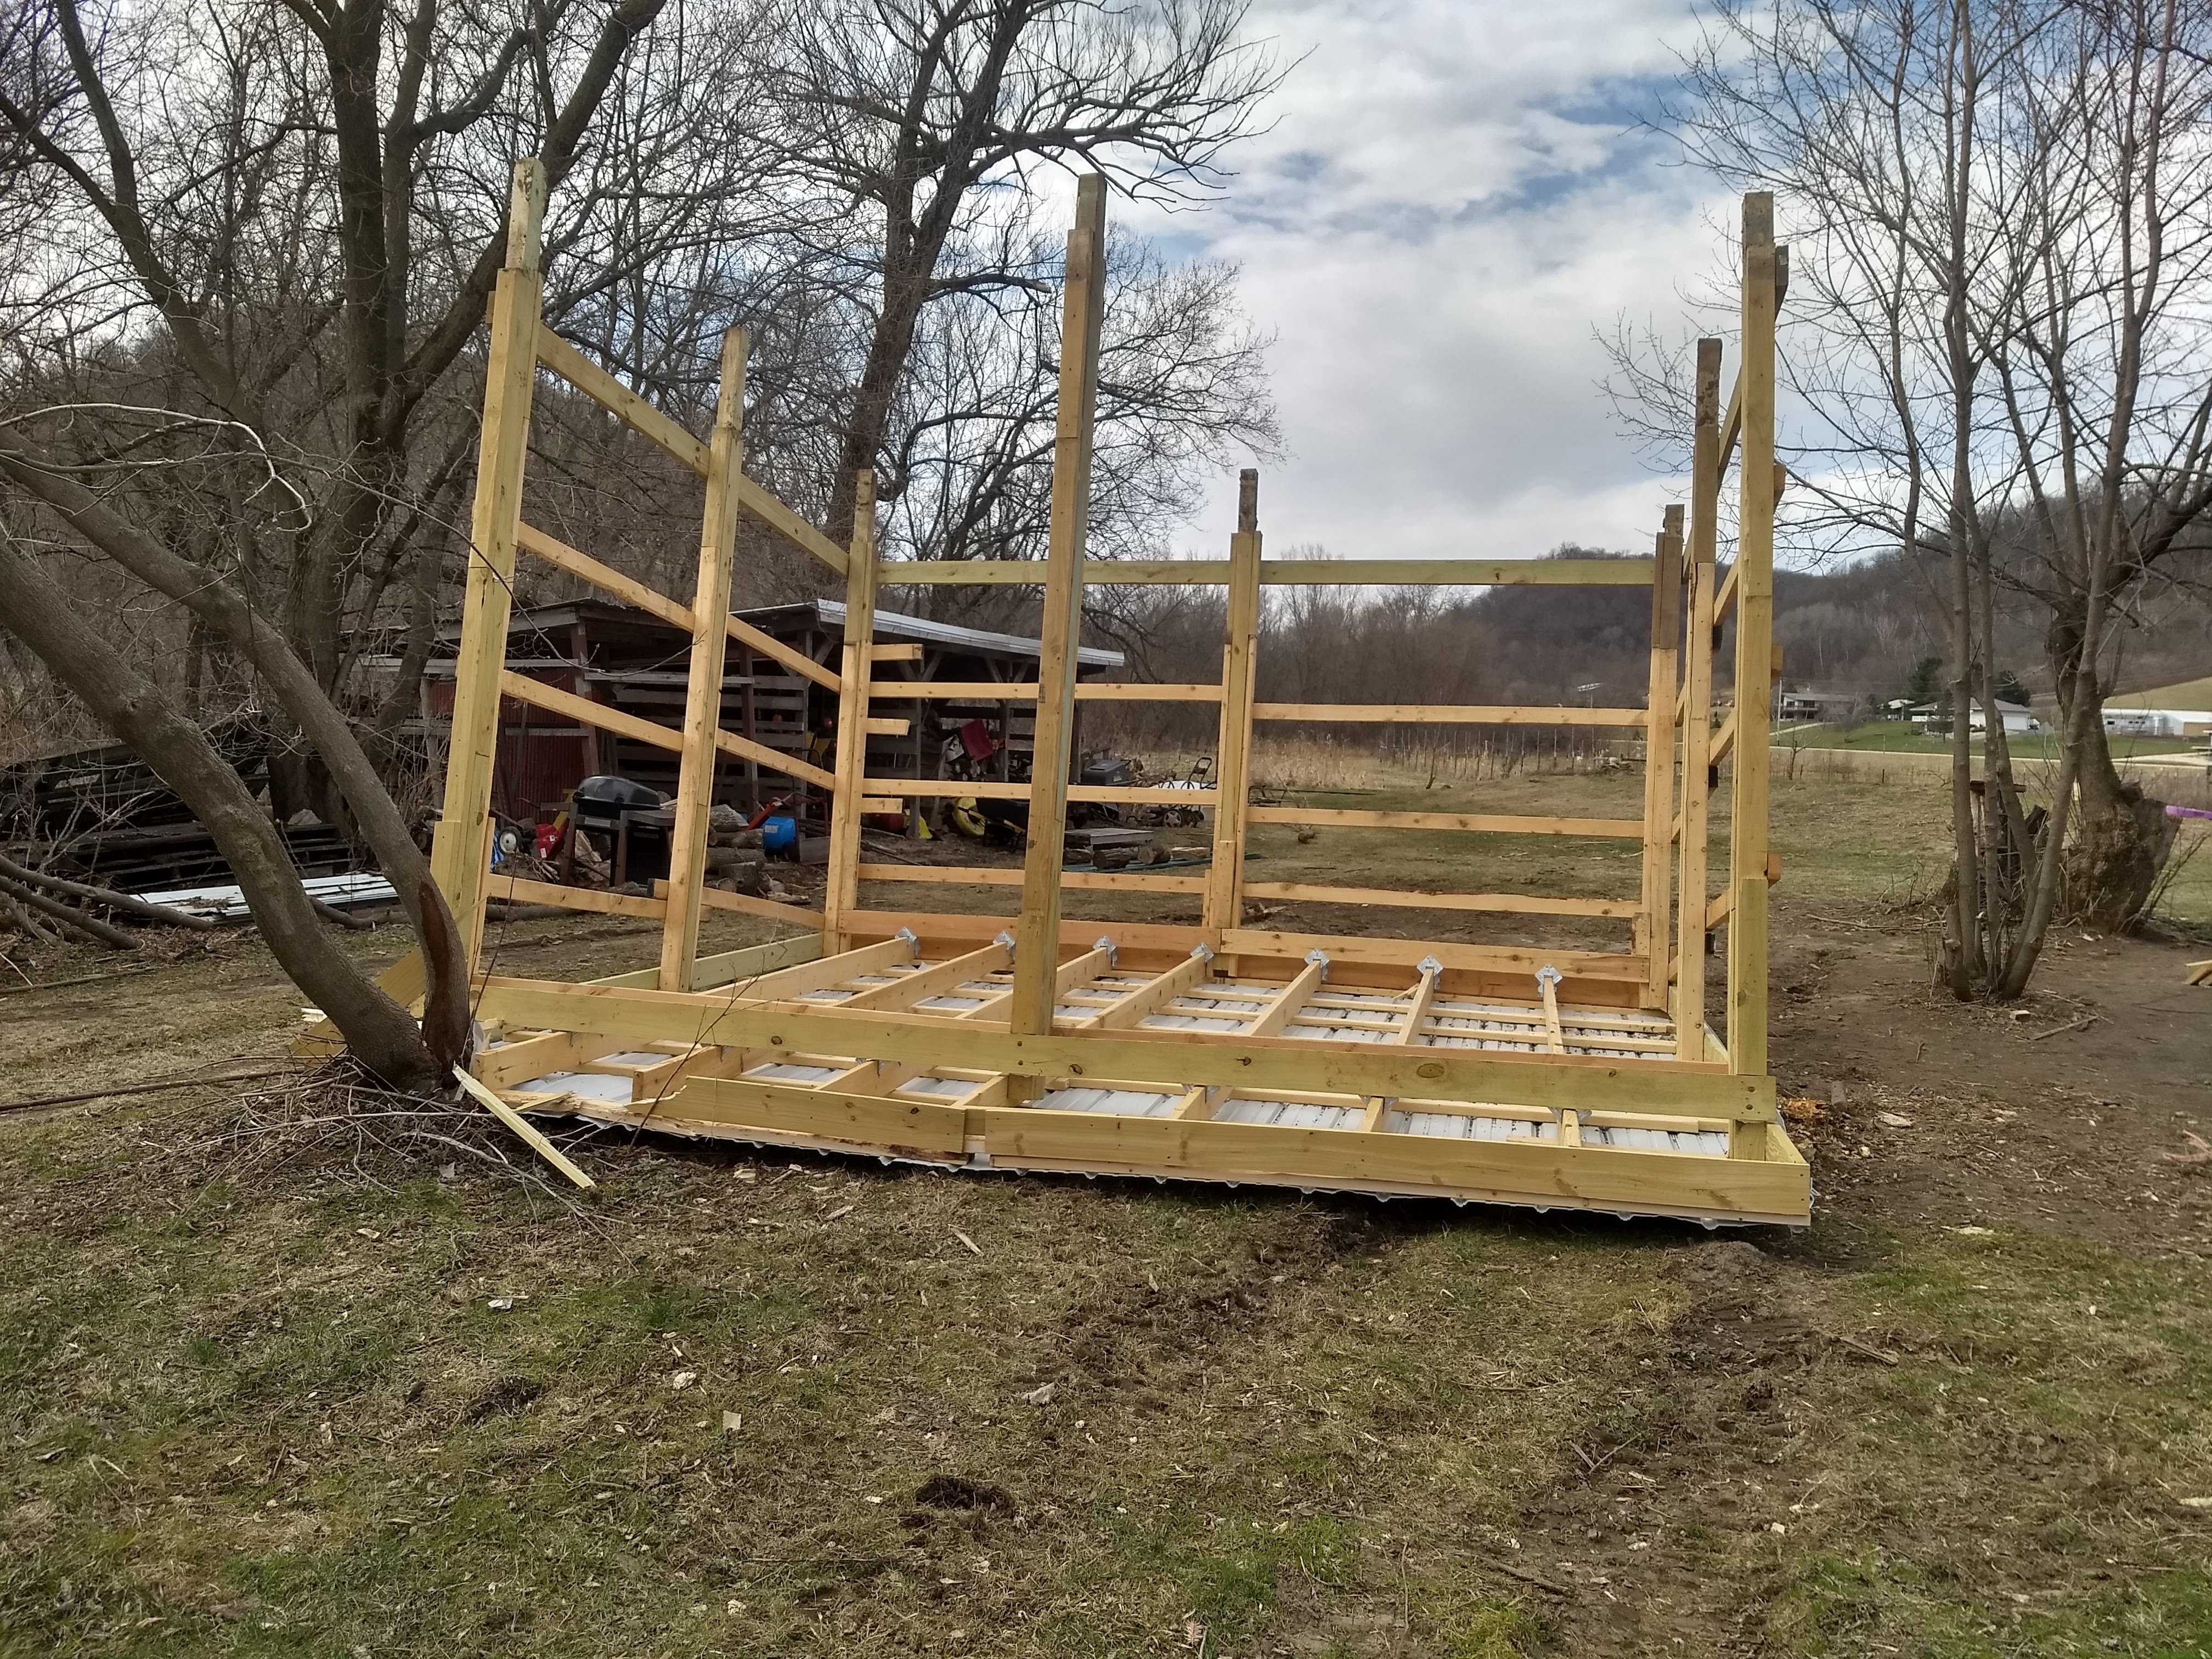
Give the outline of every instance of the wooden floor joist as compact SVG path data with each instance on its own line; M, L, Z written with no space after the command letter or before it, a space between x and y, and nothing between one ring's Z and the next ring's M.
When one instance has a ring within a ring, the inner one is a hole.
M1776 313L1783 287L1768 197L1744 200L1741 359L1723 415L1720 343L1699 344L1694 488L1644 559L1267 559L1255 471L1243 474L1226 559L1102 561L1085 557L1104 289L1104 181L1082 179L1066 273L1046 559L901 562L881 556L872 477L853 478L851 539L841 548L742 470L743 337L730 337L714 432L704 441L545 325L540 314L542 167L520 165L497 293L436 876L463 927L486 1042L465 1085L561 1166L524 1113L959 1169L1153 1176L1741 1222L1805 1223L1810 1172L1779 1121L1765 1058L1767 669L1771 660ZM1500 584L1650 586L1652 641L1644 708L1534 703L1388 704L1266 701L1267 586ZM1601 744L1643 771L1638 817L1253 805L1256 728L1504 727ZM677 822L666 878L624 892L570 888L490 868L492 784L505 706L651 746L678 757ZM530 400L542 366L708 483L689 606L539 530L524 518ZM596 700L589 682L506 659L507 596L523 552L691 637L681 728ZM1066 807L1180 808L1203 871L1064 870L1059 834L1030 836L1020 868L896 864L862 857L867 821L962 795L1024 803L1036 823L1057 826ZM925 647L874 638L877 590L916 584L1031 584L1045 593L1035 678L1006 684L892 678ZM1076 682L1086 583L1211 585L1225 590L1218 681L1142 686ZM732 781L718 756L802 785L830 848L821 908L723 890L708 882L707 829ZM661 921L655 963L580 985L496 974L480 945L488 900ZM848 634L832 666L726 616L738 519L749 517L846 579ZM1188 702L1219 714L1213 775L1196 787L1080 782L1079 702ZM1457 848L1433 886L1389 888L1350 858L1336 879L1248 879L1253 825L1440 839ZM1033 774L962 780L920 761L899 777L869 777L867 736L912 735L919 758L951 730L957 702L1034 705ZM806 760L718 726L722 647L732 640L799 678L836 741ZM1537 836L1584 865L1564 894L1480 878L1486 836ZM720 910L769 924L769 943L700 957L701 915ZM997 900L1001 914L883 908L920 885L960 889L937 903ZM1726 878L1709 879L1709 802L1725 786L1731 823ZM1725 936L1724 1037L1707 1023L1706 945ZM1148 920L1097 922L1067 914L1114 893L1143 895ZM1715 656L1727 645L1744 702L1714 708ZM1624 891L1620 851L1577 842L1639 842L1637 891ZM1717 581L1717 525L1735 526L1735 559ZM386 978L403 1001L423 994L419 964ZM1326 908L1270 925L1254 902ZM1497 915L1523 931L1482 943L1466 935ZM1427 915L1458 938L1392 937Z

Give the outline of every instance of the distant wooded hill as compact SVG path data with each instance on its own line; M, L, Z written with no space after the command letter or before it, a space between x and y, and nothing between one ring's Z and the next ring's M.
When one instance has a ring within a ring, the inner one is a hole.
M1258 695L1267 701L1643 705L1647 697L1650 595L1647 587L1528 586L1480 590L1275 588L1266 589ZM1945 653L1941 567L1930 562L1923 577L1899 554L1828 572L1777 571L1774 639L1783 647L1785 685L1877 700L1927 695L1942 671L1915 668ZM1092 636L1128 651L1133 677L1166 681L1210 681L1218 677L1224 606L1218 589L1124 587L1095 589L1088 597ZM2212 670L2212 608L2195 592L2173 587L2140 611L2122 642L2119 683L2129 686L2177 681ZM2049 691L2039 624L2028 601L2020 599L1997 620L2001 674L2012 673L2036 696ZM931 589L947 619L1020 631L1035 627L1036 601L997 588ZM1568 545L1551 556L1582 558L1628 556ZM1730 659L1724 650L1716 670L1719 686L1730 684ZM1308 548L1285 550L1282 556L1315 557Z

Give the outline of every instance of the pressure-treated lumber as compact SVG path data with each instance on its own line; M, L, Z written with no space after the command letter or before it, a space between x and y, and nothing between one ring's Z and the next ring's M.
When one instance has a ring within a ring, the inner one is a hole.
M1693 454L1681 704L1682 803L1679 834L1678 923L1674 957L1673 1008L1679 1058L1702 1059L1705 1012L1707 861L1713 667L1714 597L1721 471L1717 413L1723 343L1709 337L1697 343Z
M833 1005L766 1007L752 998L697 998L647 990L489 977L480 996L482 1015L529 1027L584 1031L639 1041L668 1039L744 1048L779 1055L883 1052L927 1065L948 1065L1038 1077L1075 1075L1256 1088L1322 1089L1361 1096L1435 1097L1534 1106L1773 1121L1774 1093L1771 1079L1730 1074L1723 1066L1429 1048L1402 1049L1376 1044L1287 1037L1248 1038L1156 1030L1103 1035L1076 1029L1031 1035L924 1014L843 1013Z
M1536 706L1280 703L1262 702L1254 706L1253 719L1261 722L1371 722L1498 726L1593 726L1641 730L1648 725L1647 711L1642 709Z
M856 866L857 879L935 885L973 885L1019 887L1024 880L1022 871L984 866L862 863ZM1194 895L1207 892L1209 884L1205 877L1152 874L1137 867L1123 871L1063 871L1060 880L1063 889L1079 890L1114 890Z
M1248 822L1320 827L1389 829L1582 837L1642 839L1646 827L1643 820L1496 814L1473 814L1351 809L1253 806L1247 810Z
M534 341L537 361L599 404L696 474L707 477L710 464L709 447L556 335L549 325L538 325ZM740 475L735 486L738 507L842 575L845 568L845 551L759 483Z
M878 565L875 539L875 480L872 471L863 471L856 480L854 526L848 556L846 604L841 661L841 689L836 731L836 781L831 806L830 859L825 878L824 919L825 951L839 951L851 944L843 918L857 907L865 789Z
M635 895L545 883L495 872L487 881L487 896L509 903L544 904L577 911L663 920L667 907L663 900Z
M509 201L507 260L495 282L490 314L486 382L444 797L433 841L431 871L462 933L465 959L473 964L480 953L483 921L483 886L503 665L511 599L543 280L538 260L547 178L542 162L528 157L515 164Z
M743 405L750 342L746 331L732 327L723 337L716 416L710 441L704 514L693 609L684 720L670 854L667 904L660 958L661 988L683 991L697 951L701 892L703 889L709 812L713 803L726 635L721 625L729 614L737 514L737 481L743 465Z
M1680 505L1668 505L1656 544L1648 703L1650 723L1646 734L1645 807L1643 833L1643 905L1637 926L1637 948L1650 957L1648 1006L1662 1009L1668 1005L1670 907L1675 749L1673 718L1679 666L1678 637L1681 623L1680 567L1683 547L1683 514Z
M1743 1075L1765 1074L1767 1064L1767 880L1774 474L1776 265L1771 194L1756 191L1745 196L1743 208L1741 313L1742 362L1737 380L1742 392L1741 490L1737 557L1731 573L1737 586L1731 805L1727 1042L1732 1069Z
M683 732L555 688L516 672L501 670L498 682L502 695L585 724L676 752L682 750ZM714 745L720 752L738 758L750 758L781 773L828 788L834 788L834 775L793 757L724 730L714 733Z
M1064 820L1073 746L1073 695L1081 630L1082 567L1088 528L1099 343L1103 322L1105 209L1104 177L1093 173L1079 179L1076 223L1067 240L1045 592L1040 640L1039 693L1032 741L1031 822L1056 826ZM1058 936L1062 839L1055 833L1028 836L1017 937L1048 941ZM1047 1032L1053 1020L1054 951L1034 947L1017 962L1010 1018L1016 1032Z
M1489 586L1509 585L1644 586L1653 580L1650 562L1641 559L1437 559L1276 560L1262 562L1258 580L1265 586ZM994 560L987 561L912 561L887 564L880 580L890 586L955 585L1040 586L1043 568L1036 562ZM1233 578L1229 561L1085 561L1082 577L1086 586L1224 585Z
M554 1146L538 1130L495 1094L466 1072L457 1068L454 1073L455 1081L534 1150L544 1159L578 1188L590 1189L597 1184Z
M1201 917L1210 936L1217 939L1224 930L1240 924L1249 794L1249 776L1255 681L1260 601L1258 575L1263 543L1257 520L1257 472L1249 469L1240 473L1237 530L1231 541L1215 782L1219 800L1214 820L1212 861Z
M1245 884L1243 892L1249 897L1314 902L1356 904L1514 914L1632 918L1640 912L1638 901L1551 896L1500 893L1444 893L1282 882Z
M1036 799L1033 784L986 781L896 779L869 777L862 780L863 787L884 797ZM1203 807L1215 805L1218 791L1164 786L1119 786L1064 785L1062 802L1117 804L1160 804Z
M998 702L1034 702L1039 693L1036 682L977 682L915 681L886 683L876 694L884 700L972 701ZM1158 683L1093 682L1078 684L1073 690L1076 702L1216 702L1222 698L1222 687L1215 684Z
M693 612L679 603L590 557L536 526L523 522L519 527L519 543L522 550L615 597L689 632L693 629ZM792 647L732 615L724 618L726 635L833 692L840 688L839 678Z
M485 895L664 921L659 963L584 986L483 975L479 1014L505 1041L484 1063L507 1103L623 1125L963 1166L1170 1176L1751 1220L1803 1221L1809 1172L1777 1121L1764 1048L1765 888L1778 873L1764 836L1773 513L1773 316L1781 288L1764 198L1746 200L1744 359L1723 433L1717 347L1702 348L1689 517L1670 509L1650 561L1269 561L1261 556L1254 477L1245 477L1227 560L1113 562L1083 558L1102 301L1103 192L1084 180L1067 270L1048 557L1036 565L883 567L864 480L852 544L823 559L848 577L843 663L827 668L787 646L756 644L717 597L737 515L757 495L795 524L790 510L743 479L733 406L705 444L544 331L528 307L525 347L709 482L693 605L688 609L511 516L507 567L520 549L678 629L694 642L681 730L505 669L503 630L470 662L484 786L501 696L678 754L678 858L652 896L590 893L486 873L490 822L459 793L441 837L449 854L467 823L478 928ZM1644 708L1257 702L1258 626L1266 586L1522 581L1651 585L1653 641ZM1508 726L1641 732L1648 769L1638 818L1249 806L1252 732L1258 724ZM1252 823L1346 830L1634 840L1643 850L1633 895L1438 892L1246 878L1246 831ZM705 886L703 814L717 754L735 754L827 790L831 853L822 910ZM908 579L1042 585L1038 672L1031 683L884 682L875 665L918 661L921 645L873 637L878 588ZM1219 684L1075 684L1085 580L1224 585L1224 656ZM1188 702L1221 708L1212 788L1070 785L1078 704ZM1623 950L1449 943L1244 926L1247 899L1622 923ZM1020 870L869 861L860 846L864 816L947 794L1027 800L1038 829ZM939 710L1031 702L1038 711L1033 781L866 777L865 738L911 735ZM839 744L827 770L719 731L722 641L734 637L837 696ZM1054 825L1085 801L1199 807L1212 814L1206 870L1065 871ZM1013 916L865 908L862 881L1021 892ZM1706 892L1707 792L1723 760L1734 766L1736 860L1717 896ZM701 960L696 930L708 908L756 915L798 937ZM1736 614L1740 711L1713 732L1714 635L1723 603ZM1708 929L1729 929L1728 1042L1703 1022L1702 981ZM1723 586L1714 565L1726 453L1741 446L1741 550ZM1165 900L1146 922L1083 922L1063 914L1062 895L1120 892ZM634 1108L561 1092L556 1071L601 1071L633 1079ZM501 416L494 377L486 442Z

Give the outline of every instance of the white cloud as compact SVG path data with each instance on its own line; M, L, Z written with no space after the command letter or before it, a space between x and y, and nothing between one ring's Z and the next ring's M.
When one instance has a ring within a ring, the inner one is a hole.
M1300 62L1273 107L1274 130L1240 155L1228 199L1206 213L1139 220L1139 227L1242 264L1248 310L1277 340L1271 362L1290 455L1263 478L1262 524L1274 549L1318 542L1341 556L1533 556L1562 542L1643 550L1674 486L1644 471L1595 386L1605 368L1592 334L1622 313L1674 324L1684 290L1711 269L1722 194L1632 125L1673 69L1691 22L1680 0L1566 0L1538 7L1493 0L1401 0L1375 6L1264 0L1254 27ZM1234 494L1226 483L1186 543L1218 554Z

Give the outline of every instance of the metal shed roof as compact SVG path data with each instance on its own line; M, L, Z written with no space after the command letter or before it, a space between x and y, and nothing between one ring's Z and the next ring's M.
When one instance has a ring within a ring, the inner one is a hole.
M879 609L876 614L875 634L982 651L1040 658L1042 646L1037 639L963 627ZM734 614L758 627L804 617L810 613L824 626L842 629L847 608L842 601L821 599L782 605L747 610ZM1079 664L1085 667L1118 668L1125 664L1124 653L1103 647L1081 647L1078 653Z

